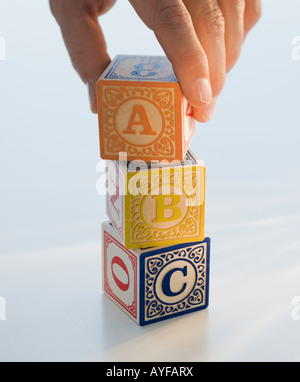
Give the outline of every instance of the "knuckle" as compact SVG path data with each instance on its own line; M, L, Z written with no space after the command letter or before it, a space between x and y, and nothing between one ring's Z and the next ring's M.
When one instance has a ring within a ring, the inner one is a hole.
M61 16L62 11L61 2L60 2L57 0L49 0L50 8L51 11L54 17L57 19Z
M224 17L222 13L219 9L212 9L205 15L205 19L204 24L207 31L207 32L219 35L225 33L225 21Z
M100 1L98 0L98 8L97 12L98 16L100 16L104 14L113 7L116 2L116 0L112 0Z
M240 12L244 12L245 8L245 0L233 0L232 4L232 8L234 8Z
M258 3L246 10L246 19L248 19L248 25L251 27L255 26L259 21L260 20L262 15L262 11L260 3Z
M87 60L86 59L86 53L82 51L73 51L75 52L70 52L70 57L74 68L80 76L84 82L86 82L88 78L87 79L88 75L85 69Z
M78 19L84 17L85 15L89 15L93 16L101 12L104 6L108 7L113 5L113 0L107 0L105 3L101 0L96 1L88 0L63 0L65 1L57 0L49 0L50 4L50 8L54 16L59 23L65 22L65 20L69 20L71 18L76 18Z
M225 0L223 6L223 7L228 13L232 13L236 14L236 12L240 13L244 13L246 4L245 5L245 0Z
M245 9L245 0L235 0L235 7L239 10L240 10L244 11Z
M254 22L255 24L260 20L262 15L262 11L260 6L259 6L255 8L253 15Z
M189 13L185 7L179 4L176 4L172 1L161 1L158 11L157 17L156 26L173 27L183 26L191 24L191 17Z

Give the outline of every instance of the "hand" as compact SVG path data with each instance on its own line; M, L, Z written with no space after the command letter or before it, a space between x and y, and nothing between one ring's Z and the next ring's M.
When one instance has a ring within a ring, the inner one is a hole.
M241 48L247 34L258 21L261 14L261 0L129 0L139 16L149 28L153 31L173 66L185 96L194 108L194 117L201 122L208 122L212 117L218 97L223 89L227 74L235 64L240 56ZM96 99L96 83L99 78L110 62L104 37L97 18L108 11L114 4L116 0L50 0L51 9L59 24L73 64L83 81L88 84L93 112L97 112Z

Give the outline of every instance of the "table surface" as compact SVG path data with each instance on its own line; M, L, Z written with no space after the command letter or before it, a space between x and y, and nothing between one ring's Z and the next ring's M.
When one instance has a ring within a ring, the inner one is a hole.
M1 342L0 360L51 361L182 361L299 361L300 321L293 320L293 298L300 294L299 285L300 270L299 255L299 212L299 192L287 194L283 197L264 195L263 190L252 189L252 199L242 199L243 187L233 189L228 187L228 194L213 202L208 214L210 223L208 228L212 241L211 292L211 304L208 310L141 328L101 293L101 240L85 244L1 255L0 266L0 285L4 286L7 305L7 321L0 323ZM229 204L226 197L235 191L237 200ZM240 219L241 212L250 219Z
M0 361L300 361L300 333L299 306L292 304L300 294L300 242L299 115L300 61L292 59L292 38L300 33L299 2L288 2L282 10L282 0L264 1L264 18L247 40L240 62L229 76L227 85L219 101L214 120L208 125L198 125L192 148L207 164L207 196L206 233L212 239L210 299L210 309L141 328L101 293L101 223L106 220L105 199L96 194L96 183L99 177L99 147L96 117L89 114L87 95L71 66L58 29L45 2L13 0L0 0L0 35L6 38L7 60L0 63L0 212L0 294L6 301L6 321L0 321ZM152 34L139 21L127 2L120 1L101 21L109 41L110 53L161 54L161 50ZM115 29L116 18L121 22L125 11L128 16L128 26L121 35ZM139 36L132 45L132 37L138 29ZM278 21L286 27L277 28Z

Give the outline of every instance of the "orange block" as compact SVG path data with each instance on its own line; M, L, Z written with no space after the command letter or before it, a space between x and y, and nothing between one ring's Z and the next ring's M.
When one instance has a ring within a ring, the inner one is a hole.
M119 160L119 153L126 153L129 161L138 160L149 162L154 160L183 161L195 131L195 121L192 115L192 109L184 97L169 60L165 57L135 56L117 56L98 81L97 88L101 155L101 159Z

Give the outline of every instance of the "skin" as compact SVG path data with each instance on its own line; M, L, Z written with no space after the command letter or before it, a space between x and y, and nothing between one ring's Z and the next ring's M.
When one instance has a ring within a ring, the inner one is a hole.
M193 107L195 118L201 122L207 122L212 118L218 97L224 87L227 74L235 65L240 56L243 43L247 35L259 20L261 15L261 0L129 0L138 15L153 32L173 65L175 73L181 85L183 93ZM111 9L117 0L50 0L50 6L53 14L60 26L65 43L74 67L83 81L88 85L92 111L97 114L96 97L96 82L109 64L111 60L107 52L107 47L103 33L99 23L99 17Z

